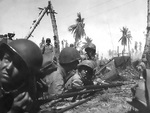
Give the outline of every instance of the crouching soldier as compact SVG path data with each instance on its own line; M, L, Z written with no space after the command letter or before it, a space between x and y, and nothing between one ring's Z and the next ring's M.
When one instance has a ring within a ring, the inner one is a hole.
M66 82L65 87L66 92L74 92L84 90L86 90L86 88L83 89L83 86L94 85L93 83L93 79L95 71L95 62L91 60L85 60L83 61L78 65L76 73ZM89 94L82 95L76 96L75 95L72 99L72 103L73 102L78 99L80 99L86 97L91 94L91 93Z
M62 94L64 91L64 86L66 82L70 77L74 75L76 69L80 59L80 55L78 51L74 48L70 47L65 47L67 48L64 48L61 52L59 56L59 63L56 71L55 71L51 73L47 73L45 77L44 76L43 81L47 84L48 88L48 95L53 95Z
M13 41L8 44L2 43L0 46L0 84L0 112L3 113L25 113L23 112L30 113L34 113L37 111L36 110L32 108L37 105L32 103L36 102L36 74L40 68L41 67L43 58L39 47L34 43L33 42L26 39L18 39Z
M86 60L82 61L82 62L78 64L77 71L74 76L73 76L69 79L65 85L65 89L69 91L75 91L81 88L82 86L93 85L93 79L95 71L95 62L91 60Z
M87 57L86 59L90 60L94 60L95 62L96 49L96 48L95 44L91 43L85 48L85 50Z

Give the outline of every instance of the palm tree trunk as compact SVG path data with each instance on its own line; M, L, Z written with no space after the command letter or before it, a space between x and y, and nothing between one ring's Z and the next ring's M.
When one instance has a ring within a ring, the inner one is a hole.
M123 55L124 57L125 51L125 46L124 44Z
M143 56L146 56L147 53L150 52L150 0L148 0L147 5L148 10L147 8L148 12L147 10L147 28L146 41L144 49ZM147 61L146 67L149 68L150 66L148 65L150 65Z
M128 40L128 48L129 56L131 57L130 49L130 45Z

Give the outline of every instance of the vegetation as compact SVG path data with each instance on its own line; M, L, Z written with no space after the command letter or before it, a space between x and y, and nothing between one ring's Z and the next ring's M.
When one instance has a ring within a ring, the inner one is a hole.
M87 36L86 38L85 36L85 42L83 42L82 50L88 46L93 40Z
M122 34L122 37L118 40L121 41L121 45L123 45L124 47L122 54L123 53L124 55L125 50L125 45L126 47L128 43L128 48L129 54L130 56L130 49L131 37L132 39L131 33L127 27L123 27L121 30Z
M81 17L81 13L77 13L77 15L76 24L74 24L70 26L69 25L68 31L69 29L69 32L73 33L73 38L74 36L75 40L74 46L76 47L78 45L76 45L79 40L86 35L85 32L84 28L85 26L84 22L84 18Z

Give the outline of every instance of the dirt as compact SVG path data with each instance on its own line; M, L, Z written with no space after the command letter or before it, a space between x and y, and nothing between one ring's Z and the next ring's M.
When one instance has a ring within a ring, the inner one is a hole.
M132 95L129 87L127 86L121 86L123 87L119 88L110 89L104 92L104 94L98 94L89 101L71 110L66 112L67 113L126 113L130 111L131 111L131 107L127 102L127 101L131 101L132 97Z

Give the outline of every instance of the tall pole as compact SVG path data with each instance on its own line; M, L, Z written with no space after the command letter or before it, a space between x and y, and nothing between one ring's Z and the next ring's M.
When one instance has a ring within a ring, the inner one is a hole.
M55 54L56 58L58 58L60 51L60 46L59 42L60 44L59 40L57 27L56 22L55 16L56 12L54 11L50 0L48 3L48 7L51 19L53 31L54 33L54 40L55 50Z
M32 25L28 33L25 37L25 39L29 39L32 34L33 33L35 29L38 25L43 17L47 11L47 8L44 8L37 19L36 20Z
M56 58L58 59L58 57L60 53L60 46L59 42L60 44L59 40L57 27L56 22L55 15L53 15L57 13L53 10L50 0L48 3L48 6L46 8L42 9L42 11L39 16L32 25L28 33L25 37L25 39L29 39L32 34L40 22L43 17L46 13L49 14L50 12L50 14L52 25L53 30L54 34L54 38L55 52L54 50Z
M146 54L149 53L150 53L150 0L147 0L147 29L146 40L144 49L143 56L145 58L147 59L146 66L148 69L149 67L150 64L147 62L149 62L147 58L146 58ZM150 56L149 55L149 57L150 57Z

